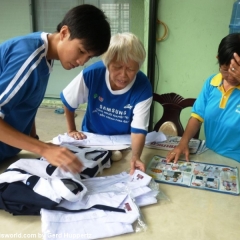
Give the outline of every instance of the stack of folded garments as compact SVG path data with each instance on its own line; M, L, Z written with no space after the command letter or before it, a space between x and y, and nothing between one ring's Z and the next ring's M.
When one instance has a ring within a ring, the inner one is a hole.
M83 163L84 167L81 174L74 174L64 171L60 168L53 166L43 158L37 159L20 159L9 166L4 173L0 174L0 208L15 215L39 215L41 211L43 239L47 240L53 239L95 239L109 237L127 233L134 232L133 224L138 223L140 228L144 228L144 222L139 207L157 203L158 190L154 190L148 186L152 182L152 178L143 172L136 170L132 176L125 172L115 175L104 177L94 177L104 168L111 166L110 159L111 154L110 151L98 148L79 148L75 146L66 146L72 151L79 156Z
M103 238L134 232L133 224L142 220L139 206L144 206L158 202L156 197L159 192L148 187L148 186L151 181L151 177L140 171L136 170L132 176L123 171L121 174L104 177L98 177L82 180L82 184L87 188L87 192L81 200L73 202L64 199L59 205L61 207L72 210L83 209L90 209L83 212L72 213L68 212L41 209L42 223L42 232L45 240L56 239L65 239L69 238L80 239L94 239ZM118 209L124 210L124 212L109 211L104 209L93 209L95 205L108 206Z
M43 158L37 159L20 159L9 166L4 173L0 174L0 208L14 215L39 215L41 208L50 209L57 209L59 203L64 199L72 202L81 200L87 191L86 187L81 183L82 179L94 177L105 168L109 168L111 165L111 159L110 161L111 151L98 148L85 148L83 149L69 145L69 149L73 151L77 155L78 155L84 165L83 170L80 174L74 174L64 171L60 168L53 166Z

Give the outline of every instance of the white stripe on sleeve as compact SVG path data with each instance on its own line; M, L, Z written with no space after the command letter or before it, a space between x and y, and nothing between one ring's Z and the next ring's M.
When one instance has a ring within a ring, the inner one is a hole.
M131 127L139 129L148 130L149 121L150 113L150 109L152 101L152 97L151 97L146 100L141 102L136 105L133 111L133 119L131 123Z
M88 100L88 95L89 91L85 83L83 76L83 72L81 71L67 86L63 91L62 93L63 93L65 99L69 105L73 108L78 108L79 104L82 104L87 102Z

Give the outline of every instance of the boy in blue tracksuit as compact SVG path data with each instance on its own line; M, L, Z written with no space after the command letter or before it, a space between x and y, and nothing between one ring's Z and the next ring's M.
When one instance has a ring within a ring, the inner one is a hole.
M34 119L38 108L44 97L50 73L52 70L54 60L60 60L63 67L67 70L84 65L91 57L100 55L107 50L111 36L109 24L103 12L94 6L85 4L86 5L80 5L68 11L61 23L57 27L57 31L53 33L38 32L32 33L26 36L16 37L5 42L0 45L0 57L1 61L0 66L0 162L15 155L22 149L44 156L52 165L59 166L68 171L79 172L82 165L75 155L65 148L61 148L52 144L44 143L30 136L34 129Z

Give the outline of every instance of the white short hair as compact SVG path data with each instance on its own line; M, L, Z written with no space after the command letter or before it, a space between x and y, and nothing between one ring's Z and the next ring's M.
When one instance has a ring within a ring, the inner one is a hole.
M116 56L116 60L119 61L127 63L129 61L127 60L132 60L136 61L139 65L139 69L140 68L144 61L146 56L146 53L143 45L136 35L133 34L128 32L124 32L126 33L118 33L112 36L111 39L110 44L107 51L102 55L102 59L105 66L109 66L108 65Z

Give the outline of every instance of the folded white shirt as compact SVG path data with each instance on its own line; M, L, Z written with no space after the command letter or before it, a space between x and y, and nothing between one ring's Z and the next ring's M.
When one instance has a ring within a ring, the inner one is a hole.
M144 194L140 195L135 198L135 203L140 207L149 205L157 203L157 198L156 198L159 192L160 191L152 190Z
M85 212L75 213L63 212L59 212L43 209L41 211L42 229L42 233L45 240L49 240L54 237L54 239L66 239L74 236L74 239L96 239L114 236L123 234L133 232L132 222L133 223L136 221L140 215L137 207L130 197L128 195L118 208L125 209L126 213L98 210L89 210ZM87 236L86 238L83 236ZM110 205L111 203L107 204Z

